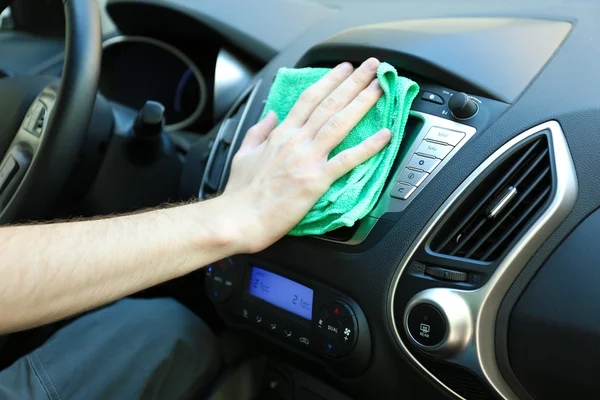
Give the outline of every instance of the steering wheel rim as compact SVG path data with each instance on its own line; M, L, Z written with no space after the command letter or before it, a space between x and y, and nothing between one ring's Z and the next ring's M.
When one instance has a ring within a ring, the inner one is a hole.
M45 86L32 103L6 153L1 155L0 168L0 178L3 168L10 167L15 160L19 167L4 188L0 187L0 224L22 219L33 219L44 217L49 207L56 202L77 161L84 141L95 103L100 72L102 47L101 20L99 7L95 0L63 0L66 24L66 41L63 73L59 84L44 82ZM32 133L30 119L39 112L40 102L46 108L47 118L39 132ZM38 77L19 77L19 79L41 79Z

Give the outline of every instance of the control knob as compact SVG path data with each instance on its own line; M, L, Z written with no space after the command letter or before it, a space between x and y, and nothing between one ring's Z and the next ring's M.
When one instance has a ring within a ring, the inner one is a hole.
M476 115L479 109L478 105L468 94L461 92L459 93L455 93L451 98L448 104L450 110L453 116L458 119L464 120L469 119Z

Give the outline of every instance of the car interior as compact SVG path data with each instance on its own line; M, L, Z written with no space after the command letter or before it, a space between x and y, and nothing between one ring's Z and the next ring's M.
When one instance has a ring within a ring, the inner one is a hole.
M197 398L309 400L328 399L526 399L596 398L600 389L600 260L600 175L594 167L600 147L600 3L595 0L420 0L0 0L0 224L113 215L179 202L215 197L225 189L233 158L249 128L260 120L273 81L280 68L332 67L345 60L357 65L374 56L421 86L411 109L400 150L374 208L356 224L315 236L285 237L259 254L231 256L188 275L138 293L134 297L173 297L203 319L219 338L225 365L217 378ZM4 368L49 338L69 320L5 336L0 341L0 368Z

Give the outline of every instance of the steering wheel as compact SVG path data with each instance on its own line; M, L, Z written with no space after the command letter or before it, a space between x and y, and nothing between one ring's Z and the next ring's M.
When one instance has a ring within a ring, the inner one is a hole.
M62 78L58 83L55 78L35 76L19 76L0 79L0 224L22 219L32 219L43 217L50 207L54 205L73 170L83 145L95 102L101 64L101 20L98 4L92 0L63 0L66 23L66 45ZM0 0L0 12L4 7L6 1Z

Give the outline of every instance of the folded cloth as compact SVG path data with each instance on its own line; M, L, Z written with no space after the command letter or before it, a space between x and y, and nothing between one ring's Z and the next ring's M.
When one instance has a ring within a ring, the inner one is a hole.
M377 72L377 77L384 94L376 104L349 134L330 154L329 158L360 143L383 128L389 128L392 133L392 140L382 151L335 182L298 225L288 233L293 236L320 235L344 226L349 227L364 217L375 207L399 150L411 105L419 91L419 86L410 79L399 77L394 67L387 63L381 63ZM283 121L302 92L331 70L327 68L309 68L295 69L281 68L278 73L269 94L262 118L271 110L278 114L279 121Z

